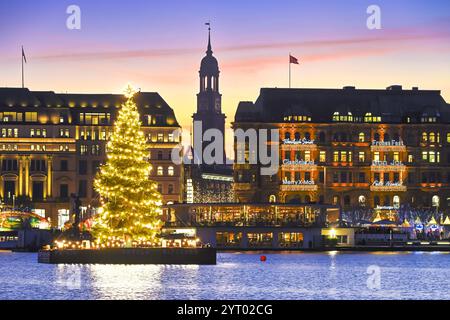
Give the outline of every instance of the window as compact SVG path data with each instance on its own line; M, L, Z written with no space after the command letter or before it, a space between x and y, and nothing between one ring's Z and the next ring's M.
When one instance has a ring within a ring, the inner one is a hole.
M87 196L87 181L85 180L81 180L79 181L78 196L81 198L86 198Z
M413 155L409 154L408 157L408 161L409 163L413 163L414 162L414 158Z
M174 134L173 133L169 133L168 137L168 141L170 142L174 142Z
M158 192L162 194L163 192L163 188L162 184L158 184L157 188Z
M96 145L92 145L91 150L91 154L95 156L99 156L101 153L100 145L94 144Z
M169 184L168 187L168 194L173 194L174 190L174 188L173 184Z
M435 195L432 198L432 206L435 207L439 207L440 201L440 200L439 196Z
M157 174L158 176L162 176L164 174L163 171L163 167L162 166L158 166L157 170Z
M423 132L422 135L422 142L427 142L428 140L428 136L426 132Z
M361 132L360 134L359 132L359 142L365 142L365 134Z
M80 124L93 125L106 125L110 124L110 114L108 113L80 113Z
M37 122L37 112L26 112L25 115L25 121L28 122Z
M431 163L435 163L436 161L436 156L434 151L430 151L429 154L429 162Z
M374 152L373 157L373 161L380 161L380 153L378 152Z
M447 139L446 140L448 141L446 142L450 144L450 133L447 133Z
M80 155L84 155L83 156L88 154L88 146L86 145L81 145L80 148Z
M358 157L358 161L361 162L365 162L365 152L359 152Z
M69 189L67 184L61 184L60 186L60 190L59 194L60 198L65 199L67 199L69 196Z
M319 158L319 162L323 163L326 162L326 152L324 151L320 151Z
M366 174L363 172L359 172L359 183L365 183L366 181Z
M174 176L175 172L174 171L174 167L170 166L169 168L168 166L168 175L170 176Z
M435 143L436 141L435 132L434 134L433 132L429 134L429 142L431 143Z
M373 116L372 113L366 113L364 117L364 122L370 123L373 122L381 122L381 117Z
M307 161L311 161L311 152L309 151L305 151L305 159L303 160Z
M78 173L81 175L86 175L87 173L87 160L80 160L79 163L79 168Z
M164 142L164 137L163 133L158 133L157 136L157 142Z
M69 129L60 129L60 132L59 130L60 137L68 137L66 138L70 137L70 134Z
M157 159L159 160L163 160L163 152L162 151L158 151Z
M276 196L274 195L270 195L269 198L269 203L276 203Z
M393 156L393 160L397 162L401 161L400 160L400 157L399 152L394 152Z
M68 160L61 160L60 165L60 171L68 171Z
M338 151L334 151L333 154L333 160L334 162L338 162L339 160L339 153Z

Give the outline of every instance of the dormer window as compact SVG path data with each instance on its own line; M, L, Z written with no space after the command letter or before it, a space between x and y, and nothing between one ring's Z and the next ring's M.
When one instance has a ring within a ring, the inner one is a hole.
M372 123L381 122L381 117L379 116L373 116L372 113L366 113L364 117L364 122L368 123Z
M290 116L285 116L284 119L285 122L311 122L312 120L310 116L292 115L288 115Z
M421 122L424 123L436 123L440 115L439 111L434 108L430 107L428 107L427 109L426 107L421 117Z
M340 112L335 112L333 115L333 122L353 122L353 116L351 112L343 113L341 116Z

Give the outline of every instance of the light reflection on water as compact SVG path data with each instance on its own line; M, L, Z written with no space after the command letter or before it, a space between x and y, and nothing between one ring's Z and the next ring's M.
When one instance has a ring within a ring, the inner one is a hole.
M267 263L260 262L260 253L222 253L218 255L218 264L214 266L125 265L52 265L38 264L36 254L6 253L0 254L0 288L0 299L428 299L448 299L450 288L450 255L442 253L348 253L332 252L328 253L290 253L286 254L264 253L267 257ZM381 268L381 290L370 290L367 286L367 267L374 265Z

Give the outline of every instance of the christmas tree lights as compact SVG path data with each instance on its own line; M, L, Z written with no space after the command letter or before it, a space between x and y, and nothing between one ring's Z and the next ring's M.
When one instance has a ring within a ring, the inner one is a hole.
M107 145L107 161L100 169L99 173L94 182L94 187L100 195L102 206L101 212L94 220L92 232L99 245L104 246L112 243L130 246L134 243L153 243L161 227L161 196L157 190L157 184L149 179L151 168L148 158L148 148L144 134L141 130L141 124L138 110L133 98L135 93L129 85L125 95L127 100L121 107L114 125L114 130Z

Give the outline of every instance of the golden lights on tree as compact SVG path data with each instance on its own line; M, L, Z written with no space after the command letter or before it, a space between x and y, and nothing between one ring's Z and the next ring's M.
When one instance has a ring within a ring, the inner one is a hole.
M157 190L157 184L149 179L151 166L148 160L148 148L144 134L141 130L140 116L134 98L134 91L129 85L125 94L127 100L121 107L114 125L114 129L107 146L107 161L101 168L94 182L94 187L101 197L102 207L94 221L92 231L98 243L108 243L113 239L120 239L126 246L137 241L153 241L161 226L160 216L161 212L161 196Z

